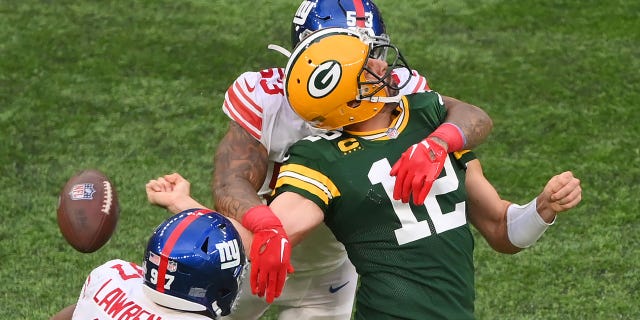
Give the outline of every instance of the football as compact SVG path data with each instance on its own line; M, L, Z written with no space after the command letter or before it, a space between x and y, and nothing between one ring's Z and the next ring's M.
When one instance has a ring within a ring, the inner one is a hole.
M68 180L60 193L57 211L57 220L61 233L69 244L78 251L85 253L90 253L99 249L109 240L116 228L120 212L117 194L114 186L105 174L97 170L89 169L77 173Z

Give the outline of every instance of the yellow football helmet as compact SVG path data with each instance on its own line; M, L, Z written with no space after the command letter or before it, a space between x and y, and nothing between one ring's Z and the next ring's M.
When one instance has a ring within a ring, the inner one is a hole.
M397 91L408 83L408 79L401 85L395 83L391 74L394 68L402 67L407 68L406 62L395 46L388 44L383 45L395 50L393 65L389 65L385 75L378 75L366 67L370 51L374 49L374 44L367 39L367 35L354 30L339 28L325 28L312 33L297 45L290 57L285 70L285 93L292 108L299 116L316 127L326 129L334 129L368 120L381 111L385 103L400 101ZM386 88L397 94L389 97ZM364 78L368 73L374 80Z

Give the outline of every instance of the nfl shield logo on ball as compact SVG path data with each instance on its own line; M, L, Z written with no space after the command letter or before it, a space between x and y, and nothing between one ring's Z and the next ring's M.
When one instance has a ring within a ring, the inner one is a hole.
M93 184L89 183L84 183L82 184L77 184L72 187L70 192L69 193L71 200L92 200L93 196L96 191Z

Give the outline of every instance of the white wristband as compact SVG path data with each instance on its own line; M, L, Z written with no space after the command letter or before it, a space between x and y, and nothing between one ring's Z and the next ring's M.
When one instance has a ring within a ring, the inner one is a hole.
M523 206L515 204L511 204L507 210L507 227L508 237L511 243L515 246L523 249L531 246L541 237L548 227L548 226L553 224L555 220L550 223L546 223L540 216L537 211L537 198L534 198L531 202Z

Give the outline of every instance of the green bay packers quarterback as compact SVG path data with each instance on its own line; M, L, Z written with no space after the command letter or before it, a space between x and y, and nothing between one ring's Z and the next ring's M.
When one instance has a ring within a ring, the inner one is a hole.
M328 129L345 128L304 139L289 149L289 160L282 166L276 185L276 195L297 194L313 202L323 213L323 220L346 249L361 278L356 300L357 318L401 317L414 319L437 318L471 318L473 313L473 238L466 220L464 177L464 162L451 154L445 162L442 178L436 180L423 206L393 200L393 189L395 178L389 175L392 166L409 147L419 142L444 121L446 110L440 95L433 91L401 97L392 95L402 86L387 75L390 70L399 68L407 64L394 46L389 45L390 56L396 57L396 64L388 67L384 61L367 58L370 47L349 32L327 29L308 38L292 55L287 68L285 87L291 106L304 119L319 127ZM343 48L333 54L331 48ZM466 158L474 156L467 152ZM302 216L306 211L297 211Z
M445 101L437 92L431 91L403 96L396 95L404 84L396 81L389 71L408 66L396 47L389 44L384 45L388 55L387 61L370 58L369 51L377 49L356 32L344 29L329 28L315 32L301 42L291 56L286 68L285 92L294 111L316 127L335 130L305 138L290 147L287 160L280 170L270 207L279 216L292 243L297 243L313 228L324 222L344 246L360 277L360 285L356 294L355 319L474 319L474 276L473 253L474 243L469 224L474 223L495 249L502 252L515 253L533 244L554 220L556 213L575 206L580 200L579 181L568 172L552 178L541 195L526 206L517 206L501 199L488 182L488 199L497 204L493 209L478 204L477 217L470 216L469 207L477 198L468 198L466 190L467 164L478 161L472 152L444 153L443 170L434 182L422 204L410 203L394 199L395 177L390 174L394 163L421 144L430 142L424 138L442 123L446 115Z

